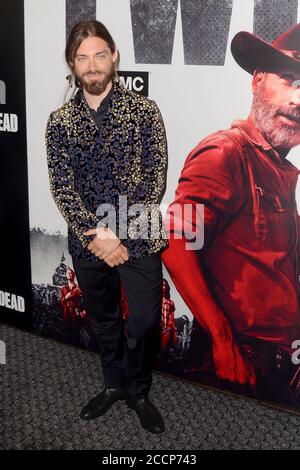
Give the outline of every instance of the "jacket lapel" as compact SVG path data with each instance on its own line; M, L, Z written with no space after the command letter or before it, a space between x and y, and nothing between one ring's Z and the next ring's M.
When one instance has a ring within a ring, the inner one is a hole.
M83 94L82 89L79 89L73 99L73 104L74 106L72 120L73 125L79 129L81 134L83 135L87 143L93 144L101 142L101 146L109 142L116 132L122 132L123 126L123 120L122 118L126 109L126 90L115 78L113 81L113 92L112 99L107 112L102 122L101 129L98 128L91 114Z

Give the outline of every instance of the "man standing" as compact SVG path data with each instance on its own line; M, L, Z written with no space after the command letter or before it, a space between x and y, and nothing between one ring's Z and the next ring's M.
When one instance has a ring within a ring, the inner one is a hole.
M102 23L93 20L75 24L68 39L65 53L67 62L79 88L74 98L49 116L46 134L49 176L52 194L57 205L68 224L68 245L77 279L83 296L83 302L97 339L101 357L105 389L85 406L81 412L80 417L87 420L104 414L118 400L126 400L128 406L136 411L143 427L154 434L164 432L164 424L160 413L148 398L152 380L152 372L156 351L155 347L161 311L162 291L162 273L160 252L167 244L162 224L159 206L164 193L166 180L167 152L164 126L158 107L153 101L126 90L117 80L116 71L119 55L112 37ZM124 329L120 305L121 283L125 290L130 314Z
M234 38L231 46L232 54L239 65L253 75L252 85L253 99L251 110L247 119L234 121L229 130L217 132L202 140L188 156L181 174L174 201L169 207L165 223L170 235L168 249L164 251L162 258L177 288L195 317L210 339L213 365L217 385L220 379L250 393L254 390L257 396L294 405L295 397L291 389L293 366L290 355L293 341L300 338L299 277L299 239L298 216L295 198L295 188L299 172L286 158L290 149L300 143L300 23L269 44L246 32L239 32ZM204 205L204 243L201 249L187 249L186 241L203 228L200 205ZM188 205L192 206L193 212L183 211ZM187 232L182 229L183 221Z

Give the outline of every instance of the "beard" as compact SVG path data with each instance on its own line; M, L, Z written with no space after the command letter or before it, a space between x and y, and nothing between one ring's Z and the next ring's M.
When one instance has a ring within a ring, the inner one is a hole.
M254 123L267 142L274 148L290 149L300 143L300 109L289 106L275 106L265 99L264 92L264 86L262 83L253 98L251 113L252 114ZM283 115L292 120L298 123L298 127L293 127L275 118L279 115Z
M76 80L81 84L85 91L92 95L101 95L105 91L107 86L110 81L114 78L115 74L114 64L112 64L110 71L106 72L94 71L90 71L83 74L81 76L75 75ZM87 81L85 78L86 76L91 77L95 76L95 79Z

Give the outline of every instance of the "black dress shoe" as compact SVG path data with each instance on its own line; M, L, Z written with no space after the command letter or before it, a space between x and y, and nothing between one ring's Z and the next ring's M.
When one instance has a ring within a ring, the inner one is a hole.
M151 402L148 398L144 398L136 399L135 400L127 398L126 401L127 405L132 409L135 410L140 420L142 427L152 433L158 434L164 432L165 430L163 419L158 410Z
M125 399L125 390L118 388L116 389L105 389L98 395L90 400L87 405L83 408L80 413L80 417L85 420L90 420L105 414L111 407L116 401Z

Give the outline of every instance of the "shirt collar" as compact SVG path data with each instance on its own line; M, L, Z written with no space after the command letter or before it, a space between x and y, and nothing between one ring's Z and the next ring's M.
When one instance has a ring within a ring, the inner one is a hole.
M106 110L109 106L110 101L113 94L113 87L112 87L108 94L105 97L100 104L100 106L95 110L92 108L90 108L85 98L84 98L89 109L92 115L96 116L100 114Z
M272 150L276 152L271 145L267 142L263 136L259 131L250 121L246 120L236 120L232 122L232 127L237 127L245 132L252 143L266 151Z
M231 127L236 127L243 131L247 136L252 143L263 150L268 153L271 158L276 161L277 164L283 167L287 168L292 172L297 173L295 174L300 174L300 170L299 170L288 160L280 155L265 139L258 129L248 120L236 120L232 123Z

